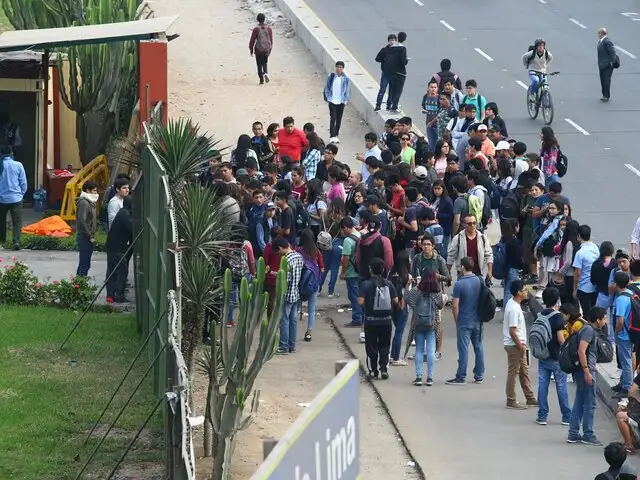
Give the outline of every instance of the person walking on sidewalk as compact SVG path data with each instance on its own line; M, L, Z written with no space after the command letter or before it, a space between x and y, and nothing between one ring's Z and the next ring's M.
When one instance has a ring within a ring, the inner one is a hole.
M345 105L348 103L350 96L351 80L344 72L345 65L343 61L337 61L335 65L335 72L328 75L324 90L324 100L328 103L330 118L330 143L339 143L339 133Z
M265 15L261 13L257 15L258 25L252 31L249 44L250 55L255 56L259 80L259 84L269 83L268 68L268 58L271 52L273 44L273 33L271 27L265 24Z
M388 378L388 366L392 327L392 317L393 309L398 303L398 296L393 285L382 276L385 270L384 261L380 258L374 258L369 265L370 278L361 283L358 299L358 303L363 306L364 314L365 345L370 379L377 379L380 374L383 380Z
M542 300L545 307L538 315L546 317L550 327L551 339L547 345L549 357L545 359L539 359L538 366L538 413L535 422L539 425L546 425L549 412L548 395L550 383L552 375L555 382L557 395L562 418L562 425L568 426L571 412L568 396L567 383L567 375L560 368L558 360L559 349L565 340L563 333L566 322L564 314L559 311L560 292L555 287L546 287L542 294Z
M589 323L583 326L579 331L573 334L579 336L578 356L580 370L574 374L576 389L574 402L571 413L567 443L581 443L594 446L602 446L602 442L599 441L594 432L594 417L596 405L596 387L597 335L596 330L601 330L606 322L606 310L599 307L594 307L588 312L587 319ZM583 437L580 436L580 429L582 425Z
M529 406L538 406L532 389L528 371L527 348L527 335L525 319L520 303L528 297L524 289L524 284L519 280L510 282L510 292L512 296L505 306L503 325L504 348L507 354L508 368L506 386L506 408L511 409L524 410ZM521 404L517 400L515 389L517 376L526 399L526 406Z
M10 145L2 145L0 148L0 245L6 241L6 217L9 212L11 216L13 236L13 250L19 250L20 246L20 234L22 227L22 201L27 189L26 173L22 164L13 158L13 152Z
M453 288L452 311L457 332L458 368L455 377L444 382L448 385L460 386L466 384L469 347L469 342L472 343L475 355L474 380L478 384L483 382L485 370L482 340L482 327L478 313L478 307L483 279L474 273L475 266L473 260L469 257L463 257L460 261L460 275Z

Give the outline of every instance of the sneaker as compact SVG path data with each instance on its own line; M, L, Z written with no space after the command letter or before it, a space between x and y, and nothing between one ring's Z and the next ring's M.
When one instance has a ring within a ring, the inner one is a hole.
M288 355L288 350L280 348L278 348L276 352L277 355Z
M548 424L546 419L544 419L536 418L535 423L542 426L546 426Z
M288 353L292 354L296 353L296 348L290 348L288 351Z
M312 336L310 331L309 331L305 333L304 340L306 342L311 342L312 340Z
M463 379L453 378L444 382L447 385L458 386L462 386L467 384L466 380Z
M227 328L232 328L236 326L235 322L233 321L229 322L227 322L226 325Z
M361 328L363 323L353 322L354 321L344 324L344 327L351 328Z
M380 111L381 109L382 108L378 105L376 105L374 109L374 112Z
M364 332L360 332L359 337L359 339L360 343L365 343L365 334Z
M334 143L339 144L340 142L339 138L337 137L338 136L334 137Z
M522 410L526 410L528 406L524 405L523 405L516 401L507 401L506 406L507 409Z
M440 352L436 352L435 356L435 360L438 361L442 359L442 353Z
M618 393L622 391L622 387L621 383L619 383L612 387L611 386L611 391L615 393Z
M388 371L382 371L381 373L381 377L383 380L387 380L389 378L389 374Z
M397 360L392 360L390 363L390 365L395 366L407 366L408 364L409 363L405 360L401 359Z
M106 302L109 303L114 303L114 298L110 296L107 296L106 298Z
M378 373L377 371L375 372L369 372L368 374L368 378L371 380L377 380L378 378Z
M566 442L569 443L574 444L578 443L582 441L582 437L578 436L573 436L569 435L567 438Z
M412 340L411 347L415 347L416 345L415 340L416 339Z
M535 103L536 99L536 98L535 94L531 94L531 92L528 96L528 99L529 103Z
M264 81L267 83L269 83L270 80L268 74L265 73L264 76Z
M328 299L339 298L340 296L341 295L337 292L333 292L335 293L329 293L327 296Z
M530 398L532 399L527 399L526 404L528 406L538 406L538 403L536 399L534 398Z
M571 375L567 375L567 382L570 383L574 383L573 375L569 374Z
M416 379L411 383L415 386L422 386L422 379L418 377L416 377Z
M569 426L570 424L569 420L562 420L561 423L561 425L565 426Z
M603 446L603 444L596 436L589 438L582 438L581 441L582 444L593 446Z
M621 375L621 371L619 368L618 370L610 375L610 378L615 379L620 379Z
M12 247L12 250L15 251L19 251L21 247L20 246L18 243L14 243Z
M622 390L618 392L614 392L614 393L612 396L612 398L617 399L627 398L629 393L628 390Z
M477 377L479 378L474 378L474 383L477 384L482 384L484 380L484 378L482 377Z
M426 381L426 386L430 387L433 386L433 379L430 377L428 377Z

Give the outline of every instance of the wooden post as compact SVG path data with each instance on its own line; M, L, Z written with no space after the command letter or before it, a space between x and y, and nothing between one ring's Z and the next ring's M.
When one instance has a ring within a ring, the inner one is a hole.
M338 375L343 368L347 365L349 361L347 360L339 360L335 362L335 375Z
M267 460L266 459L277 444L279 442L275 439L271 438L265 438L267 439L263 439L263 460Z

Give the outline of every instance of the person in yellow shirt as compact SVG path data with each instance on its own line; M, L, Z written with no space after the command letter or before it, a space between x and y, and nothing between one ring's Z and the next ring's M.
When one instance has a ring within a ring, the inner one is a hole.
M584 320L581 318L579 309L575 305L571 303L565 303L560 306L560 311L563 315L567 323L567 327L563 331L564 338L567 339L569 335L578 332L582 328L584 324Z

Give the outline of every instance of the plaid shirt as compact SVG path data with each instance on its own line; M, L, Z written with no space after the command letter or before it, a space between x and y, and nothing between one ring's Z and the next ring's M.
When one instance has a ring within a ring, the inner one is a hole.
M321 153L318 149L310 150L302 161L302 165L304 169L305 173L305 177L307 181L314 179L316 177L317 167L318 164L321 160Z
M287 289L283 300L290 303L295 303L300 300L299 285L304 264L302 256L297 252L293 251L285 255L288 269L287 274Z

